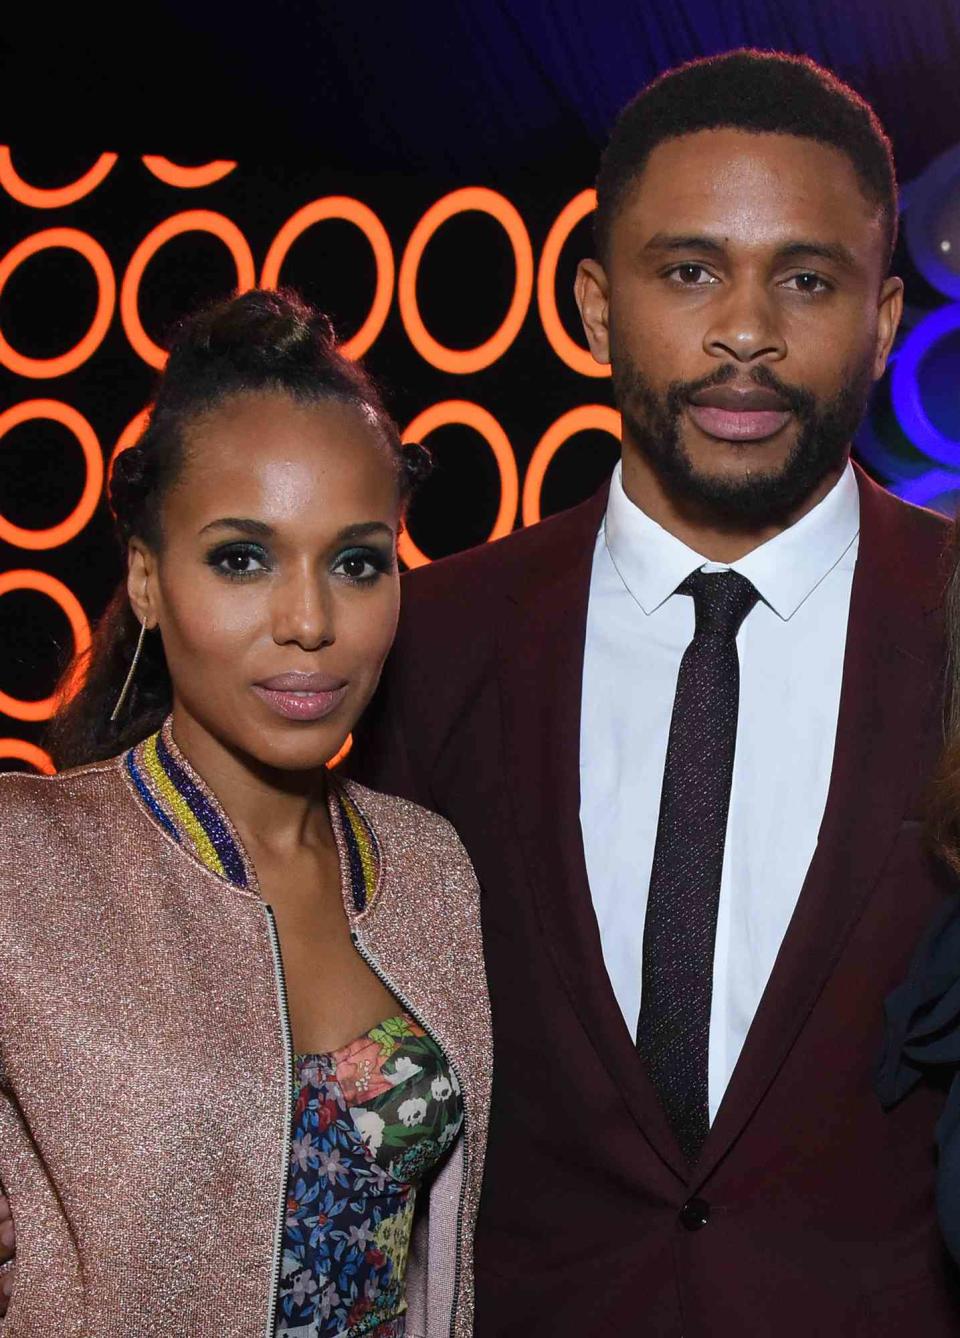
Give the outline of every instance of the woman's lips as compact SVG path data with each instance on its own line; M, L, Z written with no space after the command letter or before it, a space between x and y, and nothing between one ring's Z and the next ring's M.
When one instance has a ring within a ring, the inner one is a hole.
M784 428L792 416L791 410L763 409L748 409L738 410L709 405L688 404L688 411L695 424L706 434L719 440L738 441L755 441L769 438Z
M300 721L315 721L325 718L337 708L348 690L348 683L335 687L311 690L297 690L273 688L263 684L253 684L253 690L270 709L285 719Z

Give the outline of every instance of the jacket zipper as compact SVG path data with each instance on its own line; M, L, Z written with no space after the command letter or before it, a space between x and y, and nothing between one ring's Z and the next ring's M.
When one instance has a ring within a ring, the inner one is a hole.
M284 1051L284 1122L283 1156L277 1224L275 1235L272 1279L265 1338L274 1338L281 1274L291 1134L293 1070L293 1049L285 979L275 918L271 907L264 904L273 959Z
M467 1139L468 1118L465 1087L461 1075L447 1055L447 1061L459 1084L463 1102L464 1171L461 1181L456 1220L456 1245L453 1300L451 1312L449 1334L453 1338L455 1327L455 1317L461 1283L461 1229L467 1179L467 1156L469 1145ZM431 1038L441 1051L446 1054L441 1040L429 1025L414 1009L393 982L384 972L362 943L358 934L351 929L351 939L358 953L372 971Z

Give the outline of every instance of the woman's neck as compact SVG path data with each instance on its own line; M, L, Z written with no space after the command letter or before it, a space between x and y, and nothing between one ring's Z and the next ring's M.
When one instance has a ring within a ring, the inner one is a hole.
M178 749L216 796L252 856L256 849L283 857L308 847L330 847L334 842L326 802L326 770L280 772L232 748L215 737L187 711L175 704L172 716L172 734Z

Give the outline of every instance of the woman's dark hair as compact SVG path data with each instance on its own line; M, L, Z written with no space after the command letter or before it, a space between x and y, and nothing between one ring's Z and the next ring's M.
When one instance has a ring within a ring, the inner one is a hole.
M419 445L404 445L374 383L362 368L338 351L330 321L291 291L254 290L207 306L180 324L174 333L168 361L158 383L148 425L135 445L117 456L110 481L109 498L124 555L130 540L136 536L156 550L162 549L161 509L165 497L181 471L188 429L198 418L235 396L255 392L280 392L304 403L333 400L361 406L376 419L386 449L394 459L402 504L429 470L430 454ZM62 768L113 756L158 729L171 706L171 685L160 637L156 632L148 633L127 700L116 725L109 718L128 672L141 628L129 605L125 580L114 594L95 631L86 664L68 666L61 680L61 695L78 672L84 674L83 688L56 713L45 739L55 763Z

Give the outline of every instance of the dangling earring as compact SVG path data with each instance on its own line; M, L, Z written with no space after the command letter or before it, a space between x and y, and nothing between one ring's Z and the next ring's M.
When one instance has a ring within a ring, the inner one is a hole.
M115 722L123 707L131 687L143 648L147 629L147 622L145 617L141 623L141 628L133 657L125 680L116 704L110 718L111 723Z

